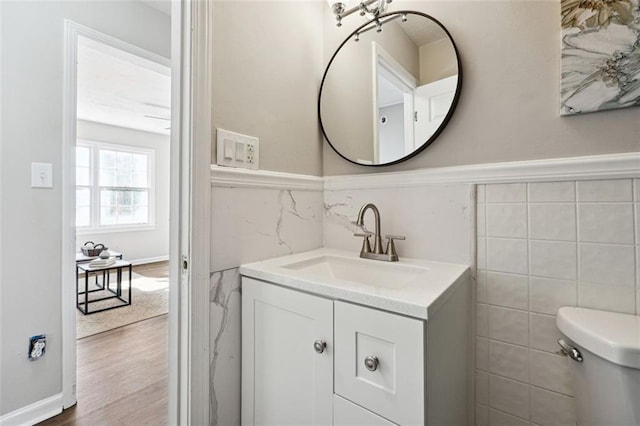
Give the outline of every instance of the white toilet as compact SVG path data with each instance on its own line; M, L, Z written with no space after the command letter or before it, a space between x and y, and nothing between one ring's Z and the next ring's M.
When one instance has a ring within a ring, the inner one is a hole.
M582 308L561 307L557 316L557 326L566 338L558 342L573 360L571 367L575 396L577 422L579 426L593 425L602 426L608 425L625 426L633 426L640 425L640 316L608 312Z

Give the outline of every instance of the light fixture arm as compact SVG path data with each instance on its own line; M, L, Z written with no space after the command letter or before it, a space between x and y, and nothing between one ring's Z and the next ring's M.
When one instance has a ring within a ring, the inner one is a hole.
M342 25L341 20L345 17L357 12L362 16L369 14L376 17L385 11L388 4L392 2L392 0L362 0L358 5L346 10L345 4L341 2L332 3L331 7L333 12L336 17L338 28Z

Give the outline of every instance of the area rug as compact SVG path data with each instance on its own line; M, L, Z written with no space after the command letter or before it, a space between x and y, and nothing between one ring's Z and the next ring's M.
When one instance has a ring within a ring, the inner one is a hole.
M132 305L88 315L84 315L76 309L77 327L77 338L79 339L168 313L168 300L169 282L168 278L152 278L133 273L132 278ZM90 303L90 311L104 307L111 306L122 302L116 299ZM123 296L128 296L128 274L123 270ZM101 290L90 294L90 300L106 295ZM91 275L90 280L90 289L95 288L95 279ZM85 284L81 276L80 285Z

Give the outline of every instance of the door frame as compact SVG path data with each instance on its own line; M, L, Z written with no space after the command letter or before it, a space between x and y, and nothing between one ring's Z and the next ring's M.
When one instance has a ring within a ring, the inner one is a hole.
M81 35L172 66L172 115L170 181L170 250L168 424L204 424L209 422L208 388L209 282L209 246L210 169L211 79L210 26L210 7L204 2L172 2L171 47L172 57L170 61L139 48L65 19L64 69L63 77L62 226L61 252L62 256L62 371L63 409L69 408L76 403L76 328L75 286L69 285L75 278L75 162L77 79L77 37ZM202 139L208 143L195 143Z
M414 118L413 92L417 86L417 79L408 71L390 54L379 44L372 40L372 87L373 109L373 140L374 164L380 164L380 158L379 131L378 128L379 123L378 86L378 75L382 73L394 84L403 92L403 107L404 147L405 155L411 153L414 149L413 124Z

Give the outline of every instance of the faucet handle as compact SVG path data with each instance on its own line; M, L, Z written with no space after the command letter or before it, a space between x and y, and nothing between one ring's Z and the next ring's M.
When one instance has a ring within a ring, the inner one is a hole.
M363 237L363 242L361 250L361 254L364 253L369 253L371 252L371 248L370 244L369 239L370 236L374 235L373 233L366 231L359 233L354 233L354 236L359 237Z
M367 238L373 235L374 235L374 233L367 231L363 231L365 232L355 233L352 235L359 237L365 237Z
M390 261L396 261L398 260L398 256L395 247L394 240L405 240L406 238L405 236L391 235L386 235L385 237L388 241L386 250L386 254L388 257Z

